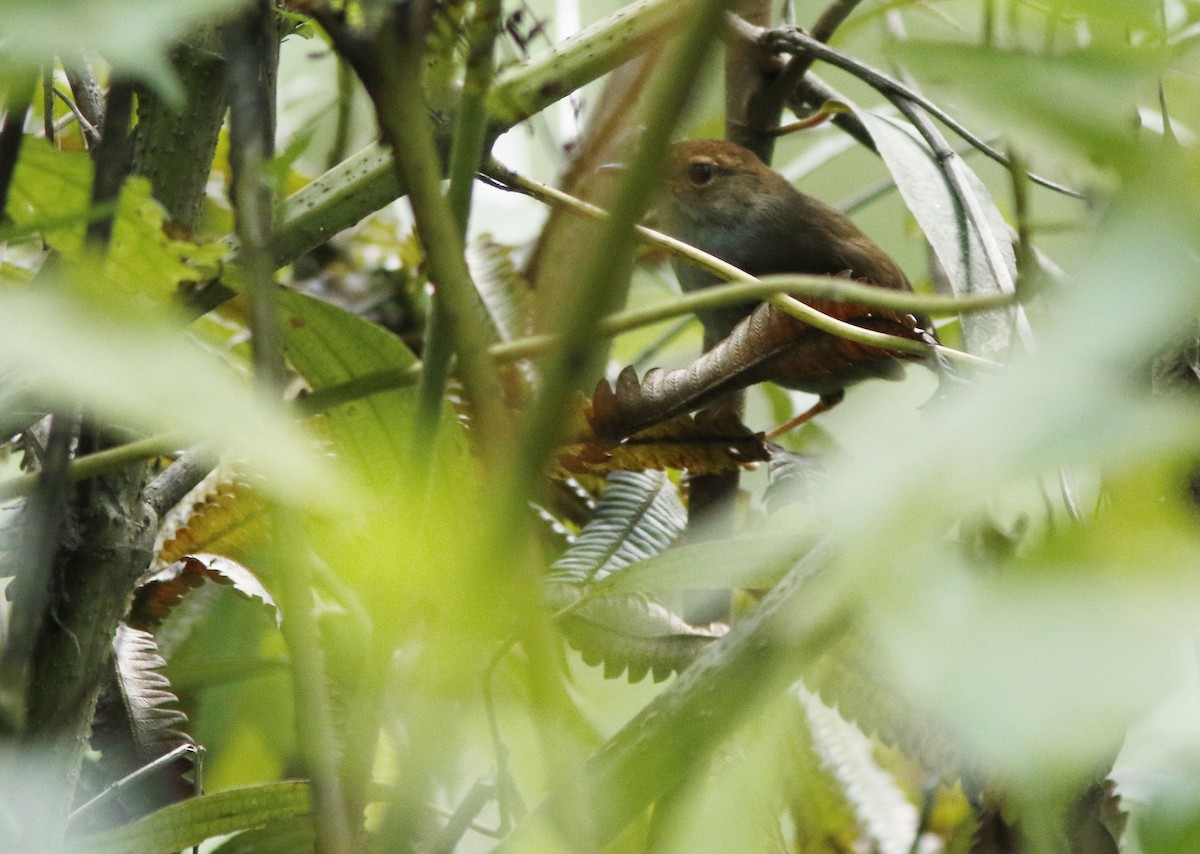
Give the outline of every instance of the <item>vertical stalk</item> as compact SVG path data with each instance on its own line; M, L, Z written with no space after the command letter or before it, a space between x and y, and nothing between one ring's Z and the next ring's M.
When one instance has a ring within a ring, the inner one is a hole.
M447 199L460 239L465 242L475 176L480 167L487 136L486 98L494 75L493 58L494 42L500 26L500 0L482 0L475 4L474 14L467 35L469 46L462 93L459 104L449 163L449 185ZM434 291L424 339L423 358L424 367L419 385L417 414L413 438L418 470L428 469L428 456L436 434L443 405L443 396L453 345L447 326L442 291Z
M9 190L24 137L24 126L33 95L35 79L31 76L14 81L7 100L5 117L0 129L0 213L6 210Z
M264 168L274 152L274 88L270 83L274 75L271 60L274 26L262 3L257 4L229 23L226 32L228 70L230 82L230 163L232 175L231 196L235 214L235 227L242 246L237 257L246 277L253 359L257 379L266 389L279 390L285 380L273 261L269 249L272 233L273 190Z
M109 91L104 129L100 142L92 151L95 170L90 204L95 208L116 201L131 165L132 143L129 127L133 104L133 89L129 82L120 78L113 80ZM107 245L111 237L116 206L112 205L106 216L90 221L86 232L88 241L95 244Z
M505 419L499 385L485 348L492 342L483 322L483 307L466 265L464 247L457 221L440 189L442 168L432 124L424 102L421 81L424 30L416 21L404 21L393 27L385 27L373 41L357 70L374 102L382 136L395 153L395 162L401 184L408 187L411 207L425 252L431 280L437 289L445 334L458 360L459 369L475 419L473 432L486 462L493 461L502 444ZM410 15L409 7L396 7L396 15Z
M233 176L232 191L237 231L242 244L239 259L246 277L254 365L257 379L265 395L278 396L286 379L271 251L273 192L265 168L274 151L274 85L279 37L271 3L259 1L227 25L226 38L230 83L230 159ZM345 801L338 773L334 725L312 590L312 570L301 523L292 509L277 506L272 514L277 546L275 556L283 617L281 629L290 657L298 743L313 786L317 854L349 854L351 848Z
M537 492L544 462L558 441L565 423L571 397L587 378L592 328L625 291L619 284L633 269L633 229L657 188L670 137L684 111L700 67L723 22L726 3L721 0L703 0L689 5L692 13L677 42L667 52L650 87L645 109L647 124L641 144L609 216L578 270L575 298L564 303L557 327L563 336L541 364L540 395L531 406L520 431L521 440L510 457L484 555L509 555L515 581L521 575L527 589L513 590L521 607L515 621L528 656L532 702L547 713L541 731L545 754L560 793L553 810L557 825L574 827L574 841L587 851L600 831L593 813L595 805L575 767L566 762L571 748L564 744L555 710L562 707L560 676L551 652L550 628L533 592L536 581L525 572L532 566L527 545L526 504Z
M326 160L326 170L331 170L345 159L348 152L350 131L352 122L354 99L354 74L349 64L343 57L337 56L336 61L337 100L335 136Z

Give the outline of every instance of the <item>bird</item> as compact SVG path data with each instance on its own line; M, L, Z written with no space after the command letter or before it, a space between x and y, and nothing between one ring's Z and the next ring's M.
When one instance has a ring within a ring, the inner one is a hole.
M730 141L713 139L676 142L669 151L663 196L656 211L660 229L755 276L775 274L808 274L841 277L897 291L912 291L912 285L898 264L845 214L798 189L749 150ZM847 386L868 378L896 379L903 375L902 361L920 357L852 342L813 327L773 306L754 311L761 303L745 302L699 313L709 348L738 332L750 342L759 331L747 326L772 324L771 337L787 344L751 370L753 382L769 379L783 386L818 395L821 401L804 415L808 418L840 402ZM858 326L930 344L938 342L930 321L922 316L850 303L804 298L808 304L832 316ZM720 277L676 258L672 261L682 290L690 292L721 283Z

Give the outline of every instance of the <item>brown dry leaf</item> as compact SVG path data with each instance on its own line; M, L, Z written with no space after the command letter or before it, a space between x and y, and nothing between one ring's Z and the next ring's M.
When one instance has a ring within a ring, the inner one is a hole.
M222 482L190 509L186 520L164 544L156 558L162 564L170 564L189 554L202 552L217 553L236 558L244 554L247 550L266 542L268 535L266 515L267 502L250 484L243 482Z
M633 435L653 425L701 407L723 395L770 379L798 389L833 381L835 387L869 377L897 377L902 356L857 343L818 330L773 305L764 303L734 328L730 335L685 368L669 371L653 368L639 382L635 369L627 366L618 377L615 388L602 378L592 397L591 423L596 435L614 440ZM853 321L858 326L921 341L930 339L911 316L839 303L818 303L819 308L832 316Z
M134 595L127 621L130 626L137 629L149 629L161 623L190 590L200 587L207 581L231 586L244 597L260 601L270 609L278 623L279 613L273 598L254 574L236 561L213 554L186 555L152 576L138 587Z
M593 474L602 475L615 471L682 469L705 474L729 471L756 462L768 460L769 455L762 433L756 433L744 425L735 411L727 406L714 407L692 415L684 413L623 439L605 437L592 428L596 415L594 403L584 400L572 415L574 440L561 450L556 460L558 473L565 475Z

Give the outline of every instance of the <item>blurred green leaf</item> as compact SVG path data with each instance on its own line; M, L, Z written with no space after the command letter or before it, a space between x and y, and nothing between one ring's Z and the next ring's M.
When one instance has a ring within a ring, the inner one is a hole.
M314 443L297 428L281 403L270 403L206 355L175 328L115 304L63 299L44 291L38 294L0 294L0 374L20 379L46 406L71 408L81 402L94 413L112 423L152 432L176 432L186 444L208 441L236 455L242 455L267 477L265 487L275 494L315 507L334 501L340 489L339 481L316 453Z
M167 58L168 49L191 28L206 23L216 23L226 14L244 4L245 0L211 0L202 4L182 0L10 0L0 3L0 13L5 23L4 55L7 61L36 69L50 57L60 53L71 55L81 50L101 55L118 73L144 80L163 93L177 99L181 94Z
M315 833L312 816L304 815L271 822L261 827L245 831L222 843L214 850L214 854L296 854L303 851L312 851L315 841Z
M169 806L130 825L78 840L72 847L82 854L128 854L131 850L143 854L171 854L189 846L197 845L212 837L255 827L276 820L308 813L311 809L310 786L303 782L283 782L230 790L202 796Z
M1066 573L1046 561L1020 573L987 573L941 539L968 512L1005 490L1062 465L1089 464L1125 472L1175 454L1200 452L1200 412L1182 402L1150 397L1148 370L1139 386L1130 380L1161 344L1184 329L1200 307L1194 284L1198 266L1187 250L1198 222L1190 200L1165 204L1145 188L1114 203L1075 285L1059 299L1055 322L1045 328L1039 353L928 412L919 430L904 430L884 413L876 414L877 439L831 472L821 502L840 547L842 568L865 609L867 628L899 689L931 714L989 766L1030 787L1053 785L1072 774L1090 773L1116 751L1124 727L1159 698L1176 671L1172 653L1191 630L1200 595L1189 567L1200 557L1164 565L1154 550L1099 550Z
M959 93L971 107L1014 138L1028 141L1025 147L1038 154L1039 161L1048 143L1061 155L1068 156L1074 169L1092 171L1084 156L1105 167L1125 163L1136 134L1134 118L1139 100L1152 100L1168 57L1156 48L1092 48L1051 55L982 46L913 41L894 46L893 55L934 91Z
M793 532L786 535L749 536L684 545L636 562L621 570L604 576L590 589L597 595L625 592L660 593L674 590L723 589L739 587L769 587L775 584L815 542L815 532L809 535Z

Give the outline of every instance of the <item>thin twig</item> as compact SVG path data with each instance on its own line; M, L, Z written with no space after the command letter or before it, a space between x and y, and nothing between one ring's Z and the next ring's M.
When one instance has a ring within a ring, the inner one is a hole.
M828 42L836 30L855 9L862 0L833 0L816 21L810 31L811 37L821 42ZM780 101L786 100L787 94L794 90L814 62L815 56L811 54L795 54L788 63L784 71L773 85L780 96Z
M1014 216L1016 223L1016 235L1015 246L1017 275L1016 280L1016 291L1022 297L1028 296L1033 285L1032 277L1036 264L1036 258L1032 241L1032 228L1029 194L1022 161L1016 153L1010 150L1009 158L1013 165L1010 174L1012 183Z
M174 452L180 447L182 436L174 432L160 434L109 448L72 459L67 469L68 480L73 483L116 471L136 462ZM0 502L29 495L37 483L39 477L35 472L14 477L0 483Z
M86 802L72 811L69 818L73 821L77 821L91 810L116 796L131 785L161 769L170 765L185 754L191 754L195 757L200 755L201 749L194 743L185 743L178 746L159 757L146 763L113 783Z
M54 67L51 63L43 67L42 74L43 108L43 135L53 146L55 142L56 131L54 117Z
M849 99L817 75L810 70L800 82L789 99L788 104L797 113L805 105L818 106L831 102L849 103ZM841 130L869 151L878 153L877 147L869 132L858 116L852 113L836 113L830 121Z
M482 680L482 698L496 763L496 794L500 816L500 833L507 833L515 819L523 818L523 804L508 765L509 751L501 733L495 701L494 680L500 663L516 645L518 639L514 636L506 640L493 655L485 668Z
M337 56L336 79L337 83L335 135L326 160L326 171L332 169L343 161L347 156L353 115L354 95L354 74L348 62L342 56Z
M81 52L66 52L59 57L79 111L98 135L103 132L105 113L105 101L104 94L90 66Z
M101 134L97 129L87 118L74 101L55 87L52 91L53 95L58 97L66 106L80 126L89 148L94 147L99 144Z
M431 845L431 850L436 854L452 854L462 837L469 828L497 839L499 834L476 824L473 820L496 795L496 786L480 780L472 788L456 809Z

